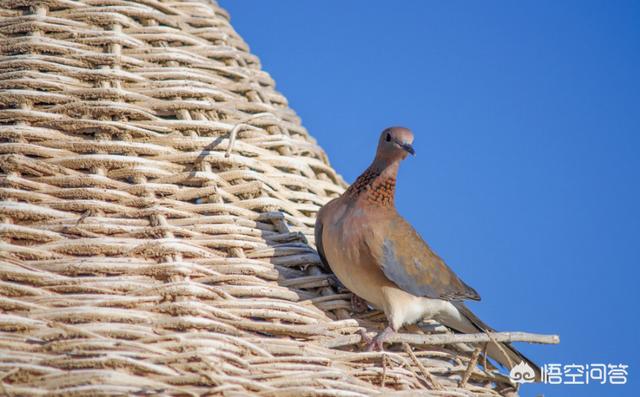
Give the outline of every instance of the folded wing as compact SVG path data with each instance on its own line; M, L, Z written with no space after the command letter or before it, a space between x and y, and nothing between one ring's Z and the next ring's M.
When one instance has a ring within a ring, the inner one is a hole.
M368 234L367 244L377 262L387 278L412 295L456 301L467 299L480 300L479 294L472 288L463 282L444 262L439 256L435 254L410 224L398 214L385 228L377 228L378 232L374 231Z
M328 206L324 206L318 213L317 216L314 231L314 235L317 251L321 261L321 266L325 272L331 272L331 270L325 255L322 237L324 225L324 216L327 210Z

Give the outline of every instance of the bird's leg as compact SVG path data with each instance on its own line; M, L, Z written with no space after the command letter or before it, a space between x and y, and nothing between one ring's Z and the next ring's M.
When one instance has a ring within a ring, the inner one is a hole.
M396 332L389 324L384 330L374 337L372 341L367 345L367 351L371 351L375 350L380 351L384 351L383 347L383 343L391 336Z
M358 333L361 337L361 342L363 342L368 346L373 342L373 338L372 338L369 336L364 328L359 328L358 331Z
M352 293L351 298L351 303L352 311L355 313L362 313L366 311L368 307L366 301L356 295Z

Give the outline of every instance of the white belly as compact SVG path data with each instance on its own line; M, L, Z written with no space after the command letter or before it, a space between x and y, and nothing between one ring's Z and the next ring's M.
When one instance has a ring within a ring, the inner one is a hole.
M447 301L439 299L434 299L414 296L396 287L384 289L385 304L385 312L392 326L396 330L406 324L412 324L422 320L431 319L437 319L443 315L452 311L458 312L453 305Z

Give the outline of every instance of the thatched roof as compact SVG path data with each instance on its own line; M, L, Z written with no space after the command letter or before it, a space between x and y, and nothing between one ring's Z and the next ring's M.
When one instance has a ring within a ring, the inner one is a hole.
M346 186L329 164L323 151L309 135L256 58L230 25L228 13L209 1L41 0L0 1L0 169L0 394L13 396L218 395L298 396L303 395L357 396L405 390L452 396L497 395L495 390L510 384L504 376L490 374L469 363L473 349L467 346L418 348L385 353L362 353L357 332L361 325L373 330L383 324L383 315L374 311L358 315L351 314L350 295L319 269L311 233L317 209Z

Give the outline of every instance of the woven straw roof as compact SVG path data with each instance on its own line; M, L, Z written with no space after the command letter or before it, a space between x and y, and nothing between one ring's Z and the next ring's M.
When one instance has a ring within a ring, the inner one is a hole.
M474 347L465 345L422 347L398 344L387 353L363 353L357 331L361 325L373 330L383 325L383 316L375 311L352 315L349 294L319 269L312 235L315 213L321 205L344 190L345 184L329 165L323 151L309 135L248 47L232 28L226 11L208 1L42 0L0 1L0 170L0 394L13 396L218 395L297 396L301 395L356 396L403 391L446 396L499 395L495 390L510 385L504 376L484 372L471 360ZM431 325L433 332L449 332Z

